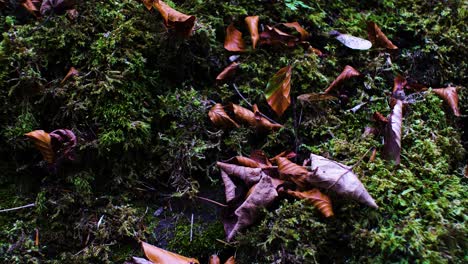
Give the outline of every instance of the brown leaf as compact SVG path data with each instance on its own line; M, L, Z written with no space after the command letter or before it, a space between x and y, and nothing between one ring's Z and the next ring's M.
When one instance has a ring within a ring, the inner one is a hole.
M394 84L392 93L392 97L403 100L405 97L405 93L404 88L407 84L407 83L406 79L402 76L401 75L397 75L394 79Z
M40 151L42 155L44 160L50 164L54 163L55 158L55 154L51 144L51 139L50 135L43 130L35 130L24 135L26 136L34 142L36 148Z
M223 106L217 102L210 110L208 114L210 119L213 123L214 124L219 127L224 127L226 128L235 127L239 128L240 127L235 121L231 119L225 111Z
M74 159L72 152L76 146L77 144L77 140L75 135L71 130L67 129L58 129L49 133L49 135L51 139L51 146L55 153L59 158L64 157L70 160Z
M245 23L246 23L251 36L252 44L254 50L260 38L258 30L259 16L249 16L245 18Z
M237 187L227 173L222 170L221 171L221 175L225 188L225 195L226 201L229 205L230 204L236 201L240 196L240 195L237 191Z
M223 264L235 264L236 262L234 256L232 256Z
M287 193L299 199L303 199L310 203L319 210L326 218L330 217L334 215L330 198L326 195L320 192L318 189L314 188L314 189L302 192L287 190Z
M344 69L340 74L330 85L324 92L324 94L328 94L329 93L333 90L338 87L345 81L351 78L361 76L361 73L352 67L348 65L346 65Z
M389 122L387 117L383 116L380 112L376 111L373 115L373 119L381 124L385 125Z
M224 44L224 48L229 51L237 52L241 52L246 51L246 46L242 38L242 33L238 30L235 27L233 23L232 23L227 27L226 31L226 35Z
M289 159L295 158L297 156L295 152L291 151L284 151L278 154L274 157L269 160L272 161L273 161L278 158L281 157Z
M296 164L283 157L277 157L275 160L277 164L280 175L280 179L293 182L302 190L310 188L310 184L308 180L310 172L304 167Z
M228 66L216 77L216 81L219 83L220 83L229 79L234 75L239 66L239 63L235 62L233 62Z
M292 22L288 23L283 23L281 24L289 28L293 28L300 34L301 38L303 41L309 38L309 33L297 22Z
M209 259L209 264L219 264L221 263L220 258L216 255L211 255Z
M247 186L251 186L258 182L260 179L263 173L261 168L253 168L242 166L221 162L217 162L217 166L223 171L230 176L233 176L238 178L242 180Z
M377 154L377 148L374 148L371 155L369 159L369 162L374 162L375 159Z
M187 15L177 11L172 8L162 1L160 0L154 2L153 5L160 13L163 18L165 27L170 30L174 30L178 34L184 37L189 37L192 33L196 19L196 17L191 15Z
M254 168L258 168L267 167L265 164L259 163L256 161L252 159L246 157L240 156L236 156L232 158L231 158L225 162L229 163L234 164L246 167Z
M440 88L432 89L433 92L437 95L444 100L444 102L450 106L455 116L459 117L460 116L460 112L458 107L458 103L459 99L456 87L449 87L445 88Z
M251 159L257 162L258 163L263 164L267 166L272 166L272 165L265 153L261 150L253 150L250 155L250 159Z
M331 190L344 197L347 197L363 203L373 208L378 208L378 207L374 200L367 191L356 175L352 172L352 168L343 164L330 160L318 155L311 154L311 169L316 172L311 174L307 181L313 185L320 188Z
M61 84L65 83L69 78L76 76L79 74L79 71L77 70L73 67L71 67L65 77L62 79Z
M146 257L151 261L158 264L199 264L199 261L193 258L188 258L162 249L147 243L141 241L141 245Z
M289 106L291 102L290 92L291 88L291 84L292 66L286 66L278 71L269 81L265 92L265 96L268 103L273 110L278 116L282 116L284 112Z
M402 125L403 109L403 101L396 99L395 101L396 103L393 108L392 112L390 115L389 120L386 126L384 136L384 157L388 160L393 160L396 165L400 164L401 140Z
M136 257L131 257L133 258L129 261L124 262L124 264L154 264L154 262L146 260L147 259Z
M270 131L271 130L278 130L284 126L278 124L274 124L259 114L258 108L254 104L253 108L254 112L251 111L245 108L235 104L231 104L230 107L231 107L235 117L235 119L247 124L254 128L255 128L261 131L264 130Z
M298 40L295 36L286 33L274 27L266 26L264 31L260 34L260 44L263 45L270 45L287 46L292 47L296 45Z
M375 46L384 48L389 49L398 49L398 47L393 44L385 35L381 30L374 22L370 21L367 24L368 36L370 40Z
M153 8L153 4L159 0L142 0L143 3L145 7L149 10L151 10Z
M24 0L21 4L28 12L35 16L38 16L39 8L41 4L41 1L39 0Z
M324 101L328 101L337 100L338 98L334 96L329 94L319 93L309 93L307 94L303 94L298 96L297 99L302 102L312 103L313 102Z

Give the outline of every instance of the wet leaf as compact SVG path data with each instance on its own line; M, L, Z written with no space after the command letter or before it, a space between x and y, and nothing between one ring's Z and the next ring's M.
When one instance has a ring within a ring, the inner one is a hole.
M315 207L326 217L330 217L334 215L330 198L326 195L322 193L317 189L316 188L311 190L301 192L288 190L287 191L288 194L293 196L299 199L303 199L310 203Z
M456 87L449 87L445 88L440 88L432 89L433 92L437 95L444 100L444 102L450 106L455 116L459 117L460 116L460 112L458 107L458 103L459 99Z
M265 92L265 96L268 103L273 110L278 116L282 116L284 112L289 106L291 102L290 92L291 88L291 82L292 66L286 66L278 71L269 81Z
M242 38L242 33L238 30L235 27L233 23L232 23L227 27L226 31L226 35L224 44L224 48L229 51L237 52L241 52L246 51L246 46Z
M260 37L258 30L259 16L249 16L245 18L245 23L246 23L251 36L252 44L253 49L255 49Z
M264 31L260 34L260 43L261 45L286 46L292 47L296 45L298 40L295 36L291 35L280 30L274 27L266 26Z
M396 99L395 105L393 107L392 113L391 113L386 126L384 136L384 157L388 160L393 160L397 166L400 162L401 142L402 123L403 111L403 101Z
M350 198L365 204L373 208L378 208L378 207L374 200L367 191L356 175L352 172L352 168L343 164L330 160L318 155L311 154L311 169L316 173L312 173L308 180L309 183L317 187L333 191L344 197Z
M247 186L251 186L257 183L260 179L263 173L261 168L253 168L237 165L221 162L217 162L217 166L228 175L236 177L242 180Z
M234 75L239 66L239 63L237 62L233 62L228 66L216 77L216 81L219 83L220 83L229 79Z
M309 103L321 101L327 101L338 100L338 98L334 96L329 94L319 93L309 93L307 94L303 94L298 96L297 98L299 101Z
M162 249L144 242L141 242L141 245L146 257L151 261L155 263L162 264L199 264L199 261L193 258L188 258Z
M240 127L235 121L231 119L227 113L225 112L224 108L221 104L217 103L210 110L208 114L210 119L213 123L215 125L219 127L223 127L227 128L234 127Z
M159 12L163 18L164 24L168 30L174 30L175 33L184 37L189 37L192 33L196 19L196 17L191 15L187 15L177 11L172 8L162 1L161 0L153 2L153 5Z
M329 93L336 88L342 85L344 81L345 81L351 78L361 76L361 73L352 67L348 65L346 65L342 72L340 74L330 85L324 92L324 94L328 94Z
M52 14L63 15L68 10L73 8L75 4L75 0L44 0L41 5L40 12L43 16L49 15Z
M301 37L300 39L304 41L305 40L309 38L309 33L297 22L292 22L288 23L282 23L282 25L286 26L286 27L295 29L300 35Z
M349 48L357 50L367 50L371 48L373 44L369 41L365 39L357 37L347 34L343 34L335 30L330 32L330 36L334 37L344 45Z
M31 132L30 132L24 135L26 136L34 142L36 149L38 149L41 153L45 161L50 164L54 163L55 159L55 153L53 149L52 148L50 135L43 130L35 130Z
M73 67L71 67L65 77L62 79L61 84L65 83L69 78L76 76L79 74L79 71Z
M277 164L280 175L280 179L287 181L290 181L294 183L302 190L309 189L310 185L308 178L310 177L310 172L304 167L296 164L284 157L278 157L274 159Z
M284 126L278 124L274 124L262 116L261 116L255 104L253 107L254 112L235 104L230 105L234 114L236 120L249 125L254 128L258 129L259 131L263 131L278 130Z
M388 49L398 49L398 47L393 44L385 35L381 30L374 22L370 21L368 22L367 23L367 28L369 40L377 47L380 47Z

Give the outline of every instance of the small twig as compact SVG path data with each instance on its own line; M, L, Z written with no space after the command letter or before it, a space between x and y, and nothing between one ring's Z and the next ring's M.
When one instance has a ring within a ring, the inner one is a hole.
M32 204L29 204L17 207L5 209L0 210L0 213L5 212L6 212L22 209L32 207L36 206L35 205L35 203L30 203Z
M208 202L209 202L222 207L228 207L227 205L223 204L207 198L198 196L196 196L194 197Z
M238 89L237 85L235 84L233 84L233 86L238 94L244 101L245 102L252 108L253 107L251 103L242 95ZM275 124L279 124L279 123L270 118L264 114L260 112L258 112L260 115L269 121Z
M234 245L225 241L224 241L220 239L217 239L215 240L227 246L234 247Z
M194 219L194 215L192 212L191 216L191 220L190 235L190 242L192 242L193 236L193 225Z

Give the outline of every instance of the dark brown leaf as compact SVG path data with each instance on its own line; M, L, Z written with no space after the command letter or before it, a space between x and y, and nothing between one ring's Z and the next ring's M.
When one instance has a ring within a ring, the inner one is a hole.
M220 83L229 79L234 75L239 66L239 63L237 62L233 62L228 66L216 77L216 80L219 84Z
M151 261L158 264L199 264L199 261L193 258L188 258L177 254L172 252L167 251L157 247L141 241L141 245L146 257Z
M326 217L330 217L334 215L330 198L326 195L320 192L318 189L314 188L314 189L302 192L287 190L287 193L299 199L303 199L310 203L315 207Z
M186 38L191 35L195 24L196 18L195 16L189 15L184 14L175 10L162 1L160 0L154 2L153 5L159 12L163 18L164 24L168 30L174 30L175 33Z
M260 38L258 30L259 16L249 16L245 18L245 21L249 30L251 36L252 44L253 49L255 49L258 42Z
M240 127L235 121L231 119L225 111L223 106L217 102L210 110L208 114L210 119L216 126L221 127L229 128L232 127Z
M455 116L459 117L460 116L460 112L458 107L458 103L459 99L456 87L449 87L445 88L440 88L432 89L433 92L437 95L444 100L444 102L450 106Z
M255 104L253 107L254 112L253 112L245 108L235 104L230 105L234 114L236 120L237 120L261 131L265 131L278 130L284 126L278 124L274 124L262 116L260 114Z
M343 82L351 78L361 76L361 73L352 67L348 65L346 65L344 69L340 74L330 85L324 92L324 94L328 94L329 93L333 90L341 85L342 85Z
M286 26L286 27L295 29L300 35L301 37L300 39L303 41L309 38L309 33L297 22L291 22L289 23L282 23L282 25Z
M269 160L265 153L261 150L253 150L250 155L250 159L251 159L261 164L263 164L267 166L271 166L272 165Z
M51 139L51 145L56 155L60 158L65 158L70 160L74 160L74 157L72 153L77 144L77 140L75 134L71 130L67 129L59 129L52 131L49 135Z
M287 181L290 181L294 183L302 190L309 189L310 185L308 178L310 177L309 172L305 167L296 164L283 157L278 157L274 159L277 164L280 175L280 179Z
M237 52L241 52L246 51L246 46L242 38L242 33L238 30L235 27L233 23L232 23L227 27L226 31L226 35L224 44L224 48L229 51Z
M221 263L220 258L216 255L211 255L209 259L209 264L219 264Z
M393 108L392 112L390 115L389 120L387 124L385 129L384 140L384 157L388 160L393 160L397 166L400 162L401 142L402 123L403 111L403 101L396 99Z
M260 44L263 45L283 46L287 46L292 47L296 45L298 41L298 39L294 36L286 33L274 27L266 26L264 31L260 34Z
M374 22L370 21L367 24L368 36L370 40L376 47L380 47L388 49L398 49L398 47L393 44L385 35L381 30Z
M284 112L289 106L291 102L290 92L291 88L291 82L292 66L286 66L278 71L269 81L265 92L265 96L268 103L273 110L278 116L282 116Z

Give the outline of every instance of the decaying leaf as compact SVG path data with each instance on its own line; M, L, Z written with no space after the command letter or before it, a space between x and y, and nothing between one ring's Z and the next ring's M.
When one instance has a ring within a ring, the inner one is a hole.
M272 165L269 160L265 153L261 150L253 150L250 155L250 159L254 160L255 161L260 164L263 164L267 166L271 166Z
M239 66L239 63L237 62L233 62L225 68L216 78L216 81L219 83L231 78L235 73Z
M70 160L74 160L74 158L72 154L72 152L76 146L77 142L76 136L75 135L71 130L67 129L59 129L52 131L49 135L51 139L51 144L52 148L57 156L60 158L65 158Z
M440 88L432 89L433 92L437 95L444 100L444 102L448 104L451 108L455 116L459 117L460 116L460 112L458 107L458 103L459 99L456 87L448 87L446 88Z
M234 256L232 256L223 264L235 264L236 262Z
M209 264L219 264L221 263L220 258L216 255L211 255L209 259Z
M189 37L192 33L195 24L196 18L195 16L189 15L184 14L175 10L165 3L160 0L153 2L153 6L157 9L163 18L165 27L170 30L174 30L178 34L184 37Z
M141 245L145 255L149 260L155 263L162 264L199 264L199 261L193 258L188 258L162 249L152 245L145 242L141 242Z
M260 37L258 30L259 16L249 16L245 18L245 21L246 23L251 36L252 44L253 49L255 49Z
M361 76L361 73L352 67L348 65L346 65L342 72L340 74L330 85L324 92L324 94L328 94L329 93L333 90L339 86L345 81L351 78Z
M228 160L227 161L228 163L235 164L242 166L253 168L258 168L267 167L267 165L258 162L250 158L241 156L236 156L232 158L231 158Z
M219 168L230 176L233 176L238 178L242 180L247 186L251 186L257 183L260 179L263 174L262 169L263 168L253 168L237 165L221 162L217 162L217 165Z
M373 44L369 41L365 39L357 37L347 34L343 34L335 30L334 30L330 32L330 36L334 37L344 45L349 48L359 50L367 50L371 48Z
M309 38L309 33L297 22L292 22L288 23L283 23L281 24L289 28L293 28L299 33L301 37L300 39L303 41Z
M391 113L387 124L385 128L384 139L384 155L387 160L393 160L397 166L400 162L401 142L402 121L403 113L403 101L396 99L395 104Z
M265 96L269 105L278 116L282 116L284 112L289 106L291 102L290 92L291 88L291 82L292 66L286 66L278 71L269 81L265 92Z
M26 136L34 142L35 146L41 153L45 161L50 164L54 163L55 157L55 153L52 147L51 143L51 139L50 135L43 130L35 130L24 135Z
M375 46L384 48L389 49L398 49L398 47L393 44L385 35L381 30L374 22L370 21L368 23L367 21L367 26L368 36L370 40Z
M75 0L43 0L41 6L40 11L41 15L46 16L46 15L55 14L60 15L65 14L66 11L73 8L75 4Z
M401 75L397 75L394 79L394 84L392 93L392 97L402 100L405 98L405 93L404 89L407 84L407 83L406 79L402 76Z
M221 175L225 188L225 195L226 201L228 204L232 203L238 199L239 198L239 194L235 191L237 191L237 187L227 173L222 170L221 171Z
M270 161L273 161L280 157L286 158L289 159L295 158L298 155L295 152L291 151L284 151L271 158Z
M328 101L337 100L338 98L332 95L323 93L309 93L307 94L303 94L298 96L297 98L299 101L309 103L321 101Z
M373 119L381 124L385 125L389 122L387 118L380 113L381 112L376 111L373 115Z
M246 51L246 46L242 38L242 33L238 30L235 27L233 23L232 23L227 27L226 31L226 35L224 44L224 48L229 51L237 52L241 52Z
M124 262L124 264L154 264L154 262L147 260L143 258L135 257L131 257L133 258L129 261Z
M283 127L282 125L278 124L274 124L262 116L255 104L253 107L254 112L251 111L245 108L235 104L231 104L230 107L231 108L236 120L247 124L259 130L266 130L268 131L273 130L277 130Z
M224 127L228 128L233 127L240 127L235 121L231 119L227 113L225 112L224 108L221 104L217 103L210 110L208 114L210 119L213 123L214 124L219 127Z
M271 45L288 46L290 47L295 46L298 40L295 36L286 33L274 27L268 26L266 26L264 31L260 34L260 44L265 45Z
M296 164L290 161L284 157L277 157L275 160L277 164L280 175L280 179L293 182L302 190L308 189L310 186L308 179L310 176L310 172L304 167Z
M79 71L73 67L71 67L65 77L62 79L61 84L65 83L69 78L76 76L79 74Z
M287 190L287 193L299 199L303 199L309 202L310 203L319 210L326 217L330 217L334 215L330 198L326 195L320 192L318 189L314 188L314 189L302 192L296 191Z
M352 168L343 164L330 160L318 155L311 154L311 167L312 171L316 171L307 179L309 183L317 187L331 190L344 197L347 197L363 203L373 208L378 208L378 207L374 200L367 191L356 175L352 172Z

